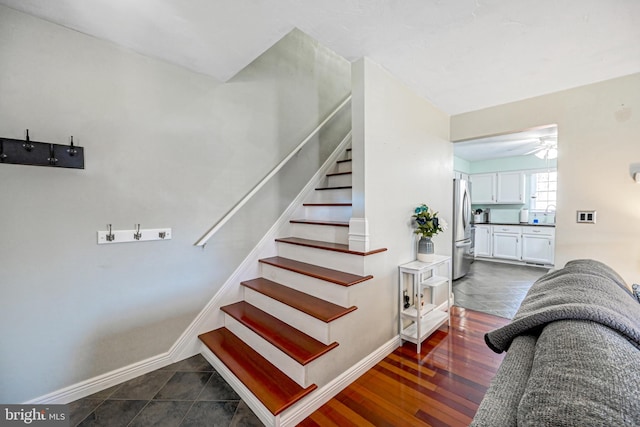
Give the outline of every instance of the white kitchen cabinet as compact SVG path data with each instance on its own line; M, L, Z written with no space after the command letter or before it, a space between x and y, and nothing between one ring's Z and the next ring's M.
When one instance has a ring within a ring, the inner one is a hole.
M555 229L548 227L522 227L522 260L525 261L548 265L554 265Z
M521 171L515 171L513 172L506 172L479 174L473 174L470 179L472 184L472 204L524 204L525 200L525 173Z
M492 204L496 203L496 184L497 174L493 173L487 174L471 174L470 181L472 185L471 190L471 198L473 204Z
M454 179L461 179L469 181L470 175L466 173L457 171L454 171Z
M475 244L474 246L475 256L480 257L492 257L492 237L491 226L487 225L476 225L475 236Z
M521 227L517 226L492 226L493 241L492 244L492 257L513 260L521 260Z
M525 200L525 176L524 172L518 171L512 172L501 172L497 174L497 192L496 203L509 204L524 204Z

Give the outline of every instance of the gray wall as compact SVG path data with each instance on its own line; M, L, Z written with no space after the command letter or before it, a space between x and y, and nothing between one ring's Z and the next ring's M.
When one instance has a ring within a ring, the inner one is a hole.
M350 64L295 29L226 84L0 6L0 137L21 138L28 127L33 140L67 144L70 134L86 151L86 170L72 170L0 164L0 283L2 295L0 299L0 401L19 403L167 351L196 315L268 229L342 137L350 118L345 116L318 138L330 144L321 148L315 141L206 246L204 250L192 246L206 231L305 137L350 91ZM109 222L117 229L131 229L136 222L144 228L172 227L173 241L97 246L96 230L104 230Z

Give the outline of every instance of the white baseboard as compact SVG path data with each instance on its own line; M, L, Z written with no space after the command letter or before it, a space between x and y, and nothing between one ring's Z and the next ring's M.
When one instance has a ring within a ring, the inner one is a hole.
M106 389L121 383L153 371L171 364L175 361L170 357L170 353L167 352L141 361L83 381L25 402L23 404L66 404Z

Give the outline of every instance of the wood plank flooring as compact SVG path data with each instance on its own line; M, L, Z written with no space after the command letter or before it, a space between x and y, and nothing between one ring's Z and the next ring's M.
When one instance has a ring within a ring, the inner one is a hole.
M302 422L300 427L334 426L468 426L504 356L493 353L484 342L484 333L509 323L508 319L498 317L458 307L452 307L452 324L450 328L444 326L423 342L420 354L416 354L416 345L409 343L404 344Z

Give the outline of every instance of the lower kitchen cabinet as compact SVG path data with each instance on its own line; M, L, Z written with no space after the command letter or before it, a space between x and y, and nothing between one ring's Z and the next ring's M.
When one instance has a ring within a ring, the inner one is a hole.
M492 237L491 226L487 225L477 225L475 232L475 242L474 246L475 256L484 257L488 257L492 256Z
M555 230L529 227L523 227L522 242L522 260L524 261L542 264L554 264Z
M477 225L475 239L475 256L500 260L519 261L538 264L553 265L555 252L555 231L554 227L503 225Z
M521 260L520 227L497 227L493 226L493 250L492 257L513 260Z

